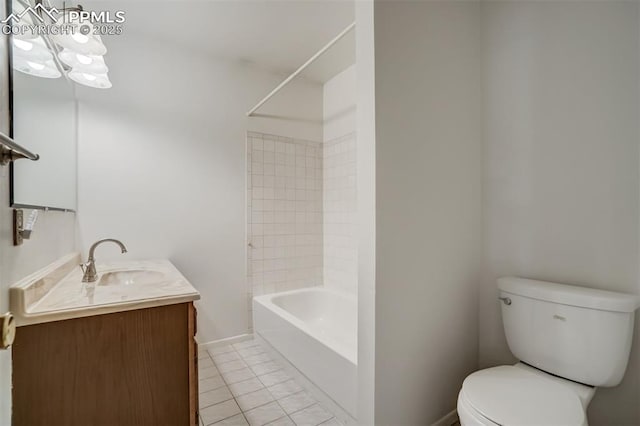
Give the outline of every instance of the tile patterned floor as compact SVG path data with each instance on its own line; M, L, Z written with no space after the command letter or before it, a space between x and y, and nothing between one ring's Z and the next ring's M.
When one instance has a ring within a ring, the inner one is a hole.
M266 425L281 426L338 426L342 425L328 409L319 403L283 370L282 366L272 359L254 339L231 345L206 350L202 348L199 353L199 397L201 426L245 425L258 426Z

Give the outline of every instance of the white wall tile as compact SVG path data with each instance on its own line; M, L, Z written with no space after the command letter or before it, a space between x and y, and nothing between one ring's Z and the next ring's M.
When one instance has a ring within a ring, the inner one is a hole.
M323 242L322 193L322 179L315 179L317 173L322 173L323 151L320 143L256 133L252 133L247 155L251 158L251 168L248 172L249 181L247 195L247 227L249 246L247 271L253 295L306 287L322 284L322 246Z

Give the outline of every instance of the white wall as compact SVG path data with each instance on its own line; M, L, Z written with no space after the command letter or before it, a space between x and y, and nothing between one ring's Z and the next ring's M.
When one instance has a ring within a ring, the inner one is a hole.
M358 136L357 141L357 205L358 217L357 224L358 246L358 399L357 418L361 425L375 425L375 361L376 357L375 344L375 288L376 238L376 189L375 184L376 174L375 93L374 14L373 0L363 0L355 3L356 23L356 127Z
M323 207L324 285L330 287L355 294L357 290L358 250L357 182L356 101L356 70L354 64L325 83L323 87L323 131L324 141L323 146Z
M485 199L484 218L485 252L480 311L480 367L514 362L506 344L496 290L496 277L514 275L628 292L638 293L639 139L638 119L640 112L639 3L633 2L484 2L484 35ZM629 369L621 386L613 389L599 389L588 411L590 424L640 424L640 323L636 321L636 332Z
M433 423L454 408L462 379L477 367L477 292L481 255L481 202L482 153L480 29L480 2L375 2L375 82L376 214L375 355L375 424L413 425Z
M323 89L323 137L325 142L354 132L356 128L356 111L357 101L356 66L352 65L335 76L324 84Z
M169 258L202 294L199 305L199 340L204 342L248 332L245 225L246 224L246 130L253 130L313 140L322 140L322 86L298 81L289 86L265 106L261 113L281 117L246 119L245 112L281 80L282 76L274 75L239 64L207 57L203 52L189 50L189 46L176 46L147 39L128 31L121 36L108 38L109 50L107 58L114 87L107 92L79 88L79 218L81 237L85 251L93 241L103 237L119 238L130 248L126 258ZM98 261L121 257L116 250L105 245L96 254ZM135 22L128 22L129 28L135 28Z

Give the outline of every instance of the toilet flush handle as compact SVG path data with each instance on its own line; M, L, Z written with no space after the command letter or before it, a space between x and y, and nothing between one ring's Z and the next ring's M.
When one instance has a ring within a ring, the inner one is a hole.
M511 305L512 302L510 298L508 297L499 297L499 300L503 301L503 303L507 305Z

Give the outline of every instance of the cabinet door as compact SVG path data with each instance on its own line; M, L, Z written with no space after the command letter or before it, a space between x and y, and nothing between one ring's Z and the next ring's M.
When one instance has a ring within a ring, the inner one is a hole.
M190 330L193 321L192 303L180 304L20 327L13 349L13 426L32 426L60 424L71 426L158 425L174 426L192 425L196 416L191 394L192 381L191 374L196 374L191 353L193 349L193 334ZM194 400L197 407L197 393Z

